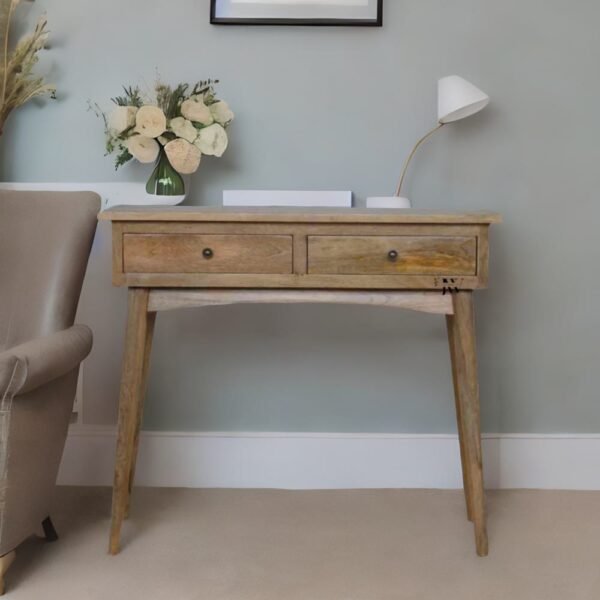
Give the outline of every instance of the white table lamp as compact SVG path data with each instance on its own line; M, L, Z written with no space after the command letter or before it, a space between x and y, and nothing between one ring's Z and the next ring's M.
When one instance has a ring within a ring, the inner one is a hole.
M410 163L420 145L434 133L446 124L466 118L482 110L490 101L489 96L472 84L461 77L455 75L442 78L438 83L438 124L416 143L405 162L402 171L395 196L391 197L367 198L367 206L371 208L410 208L411 204L409 199L401 196L403 183Z

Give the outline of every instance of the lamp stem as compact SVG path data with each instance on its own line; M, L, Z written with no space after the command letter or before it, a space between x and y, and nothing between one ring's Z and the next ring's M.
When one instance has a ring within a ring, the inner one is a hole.
M416 143L404 164L401 175L395 195L398 197L400 196L404 180L410 163L416 152L422 143L427 140L430 136L442 127L445 123L439 123L431 130L427 133Z

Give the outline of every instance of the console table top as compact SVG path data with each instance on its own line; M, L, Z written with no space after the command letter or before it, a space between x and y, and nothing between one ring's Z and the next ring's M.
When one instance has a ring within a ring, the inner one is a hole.
M309 223L366 223L409 224L492 224L501 222L501 216L497 213L485 211L463 212L408 209L325 208L279 207L227 207L181 206L152 207L120 206L100 213L98 219L112 221L167 221L190 222L250 222Z

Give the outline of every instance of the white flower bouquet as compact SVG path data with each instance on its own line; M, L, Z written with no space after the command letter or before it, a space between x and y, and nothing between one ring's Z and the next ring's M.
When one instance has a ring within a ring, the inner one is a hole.
M106 138L106 154L116 154L115 169L135 158L142 163L157 163L146 187L147 193L162 195L184 195L185 187L181 175L192 174L199 168L203 155L221 157L228 147L228 136L226 130L235 117L227 103L217 98L214 87L218 80L200 81L192 87L187 84L180 84L174 89L160 82L156 84L154 98L145 98L138 87L125 87L124 95L111 99L116 106L108 115L94 105L95 112L104 119Z

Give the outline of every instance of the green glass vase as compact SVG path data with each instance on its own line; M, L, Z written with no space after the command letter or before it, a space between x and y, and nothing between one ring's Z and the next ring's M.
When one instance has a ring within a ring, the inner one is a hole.
M147 193L155 195L176 196L185 195L185 184L181 175L172 167L164 150L161 148L156 164L152 174L147 183L146 188Z

